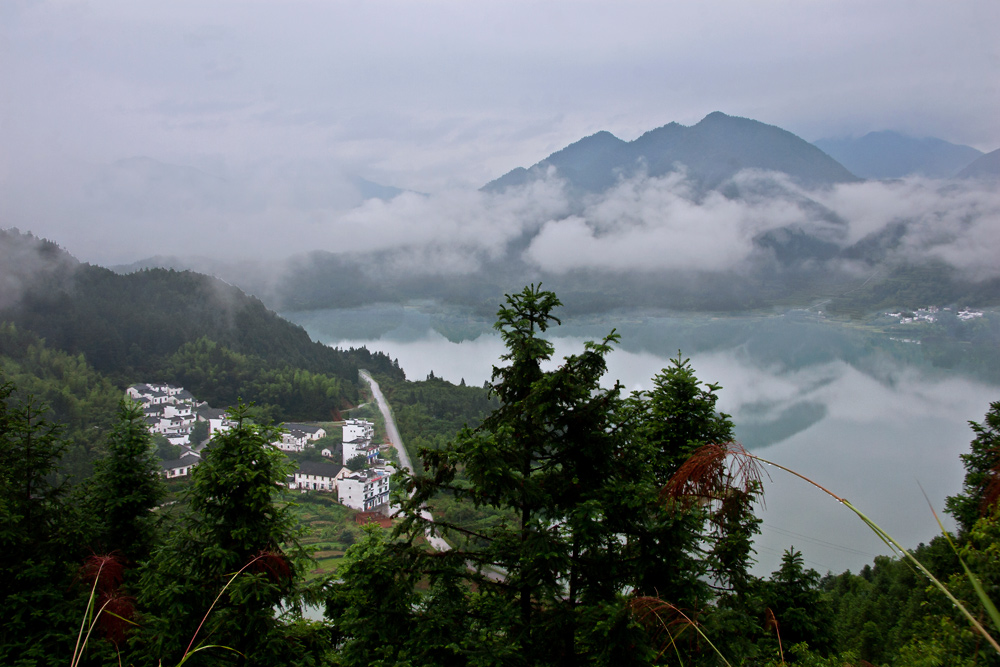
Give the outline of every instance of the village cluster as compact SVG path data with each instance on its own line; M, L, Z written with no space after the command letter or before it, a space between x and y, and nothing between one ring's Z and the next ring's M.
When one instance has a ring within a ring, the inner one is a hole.
M343 423L341 451L337 452L327 446L320 451L326 461L301 461L286 483L290 489L335 493L342 504L361 511L372 511L388 503L392 466L379 459L380 447L374 443L374 423L350 418ZM205 447L211 447L211 437L233 427L224 410L213 409L205 402L200 402L188 391L180 387L162 384L136 384L127 388L126 395L143 406L146 425L152 433L162 435L173 445L180 447L181 455L176 459L162 462L163 475L168 478L187 476L200 461ZM270 443L276 448L289 452L301 452L329 434L321 427L297 423L283 423L280 439ZM368 468L354 472L342 464L362 455ZM204 441L192 443L191 435L199 421L207 424Z
M892 313L886 312L884 316L898 319L900 324L906 324L916 322L935 322L938 318L940 311L951 311L951 307L947 307L940 309L932 305L931 307L918 309L913 312L906 312L904 311ZM967 321L983 317L984 312L969 310L968 307L960 310L956 313L956 317L962 321Z

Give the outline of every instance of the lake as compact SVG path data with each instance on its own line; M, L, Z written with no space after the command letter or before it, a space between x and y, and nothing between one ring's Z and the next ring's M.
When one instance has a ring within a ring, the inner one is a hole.
M607 385L619 379L628 391L652 388L650 379L680 351L690 360L701 381L721 384L719 408L733 417L738 440L755 453L800 472L852 502L907 547L930 540L938 530L927 500L941 514L945 497L960 490L964 472L958 455L967 452L972 435L968 420L982 421L991 401L1000 400L1000 381L934 366L921 347L866 328L830 322L814 312L792 311L765 316L727 317L655 315L629 312L570 320L548 332L559 357L583 350L583 341L602 338L614 326L622 336L621 345L610 355ZM433 303L282 314L305 327L313 338L337 347L363 346L395 357L410 379L422 379L430 373L454 382L482 385L505 348L489 322ZM765 482L762 535L757 539L758 575L776 570L783 550L793 546L818 571L858 570L888 548L847 509L805 483L775 468Z

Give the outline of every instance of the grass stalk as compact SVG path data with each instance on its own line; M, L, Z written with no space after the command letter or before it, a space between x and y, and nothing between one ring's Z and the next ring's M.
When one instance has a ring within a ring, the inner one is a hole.
M780 632L779 624L775 615L772 609L768 607L766 611L766 614L768 618L768 623L773 625L778 642L780 665L783 666L786 664L784 659L783 648Z
M974 589L976 594L990 618L995 628L1000 632L1000 613L995 605L987 594L978 577L971 571L951 537L930 502L925 493L924 494L931 511L942 533L961 564Z
M94 580L85 612L81 620L81 624L76 643L71 659L71 663L70 667L77 667L82 656L83 651L89 638L93 625L96 620L92 620L90 627L87 632L86 639L83 638L84 630L88 618L92 618L93 605L95 599L96 589L104 563L101 562Z
M990 644L999 655L1000 645L962 603L951 593L949 589L930 572L921 562L872 520L848 501L822 486L811 479L795 471L782 465L750 453L744 453L744 455L762 463L777 468L803 480L827 494L852 511L885 543L892 549L906 558L924 574L935 587L939 589L966 618L970 623ZM978 580L963 562L963 566L973 585L981 599L988 599ZM989 606L996 612L995 606L990 601ZM993 622L996 623L1000 617L999 613Z
M220 599L227 589L240 574L257 561L267 556L269 554L261 553L248 562L229 578L225 586L221 590L201 620L184 653L178 667L184 664L188 657L194 653L207 648L222 648L239 653L238 651L229 647L221 646L201 646L192 650L192 647L205 622Z
M670 603L654 597L632 598L631 605L635 614L636 605L644 603L645 614L653 614L670 639L670 643L661 650L657 657L658 659L666 650L667 646L673 646L678 657L678 661L682 661L676 642L676 638L670 630L669 625L657 611L657 607L669 609L683 618L685 622L685 627L692 627L713 650L722 662L728 667L733 667L721 652L701 629L698 624L679 608Z

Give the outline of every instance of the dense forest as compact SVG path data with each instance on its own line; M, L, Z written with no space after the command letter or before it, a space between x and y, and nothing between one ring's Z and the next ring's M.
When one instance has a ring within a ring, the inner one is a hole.
M311 340L305 331L266 309L260 301L217 279L202 274L155 269L122 276L100 267L80 263L54 243L12 230L0 230L0 366L18 385L38 397L49 407L48 417L66 424L70 446L61 468L85 476L100 444L96 434L106 425L124 388L136 382L164 382L180 385L217 408L235 405L239 399L256 404L259 415L278 421L338 419L340 411L358 403L359 368L398 382L404 378L403 370L385 355L361 349L337 350Z
M309 556L281 485L290 464L268 441L274 436L265 420L238 406L232 413L238 427L216 437L179 501L163 510L164 491L149 435L135 406L123 405L106 415L92 476L72 486L56 472L72 441L72 424L58 426L30 391L28 362L46 356L37 342L8 327L7 349L19 347L25 365L3 382L0 397L0 552L3 562L0 663L15 665L191 664L278 665L536 665L627 664L1000 665L1000 652L918 568L934 575L992 636L1000 635L987 600L998 598L998 498L1000 494L1000 401L974 429L965 485L947 503L960 532L914 549L907 558L880 558L859 573L819 576L791 549L770 578L751 574L761 461L732 442L733 423L715 408L720 387L701 383L681 356L656 376L650 391L625 394L620 385L601 386L615 332L545 371L553 351L544 333L557 323L555 294L527 287L500 310L498 328L508 348L487 388L454 386L435 378L390 387L413 433L454 432L454 438L428 438L420 471L401 472L395 481L402 514L392 531L369 527L331 577L305 582ZM79 359L60 353L43 368L65 368L70 375L93 373ZM452 549L440 553L428 547L429 531L446 538ZM322 620L308 620L300 613L305 604L323 611ZM431 516L422 509L443 504L449 511Z

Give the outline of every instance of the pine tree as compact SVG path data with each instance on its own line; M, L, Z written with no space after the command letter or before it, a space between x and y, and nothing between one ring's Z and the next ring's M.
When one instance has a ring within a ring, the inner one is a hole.
M289 507L278 498L292 466L281 452L269 444L279 433L274 427L254 424L243 404L228 413L235 427L217 434L204 452L202 462L194 468L187 498L187 511L165 545L155 553L144 570L140 588L140 608L147 610L143 630L137 640L135 661L179 660L197 632L195 647L210 638L209 644L225 646L235 652L216 649L198 654L188 664L223 664L230 659L237 664L287 664L282 629L275 618L275 607L292 599L306 559L298 540L301 530ZM212 604L224 587L226 592Z
M982 423L969 422L975 436L970 445L970 452L961 456L966 472L962 493L949 497L946 501L946 509L958 522L962 533L967 533L972 529L979 517L988 514L988 510L1000 500L1000 401L992 403Z
M678 360L655 379L654 390L623 398L620 385L602 386L608 354L619 338L614 332L548 371L554 346L542 336L557 320L552 311L560 304L555 295L532 286L511 297L499 312L497 326L508 349L495 369L490 389L501 405L474 430L465 430L447 447L420 452L426 476L410 476L402 535L413 541L432 530L450 536L460 549L434 559L437 564L449 559L459 576L473 580L479 592L467 603L496 624L480 631L477 649L490 645L482 637L494 638L492 659L502 660L508 649L527 663L552 664L602 663L645 664L656 652L629 610L629 594L657 595L677 606L698 610L716 598L715 583L728 592L748 585L752 537L758 526L751 507L760 486L752 484L719 488L715 497L690 504L663 497L664 486L696 450L709 443L725 443L733 438L729 417L716 411L716 385L701 385L687 361ZM458 502L498 512L507 519L482 530L427 517L422 508L441 493Z
M152 512L164 496L164 486L159 463L152 441L152 437L145 425L141 405L130 401L123 401L119 404L117 419L106 439L106 455L95 464L94 473L87 487L88 500L97 528L91 547L97 553L118 552L133 564L148 558L155 540L155 516Z
M69 658L68 639L74 611L71 606L72 564L82 553L80 545L82 519L65 500L65 486L57 472L57 464L66 445L60 436L60 428L45 419L46 409L31 397L18 396L14 386L0 379L0 573L0 664L36 665L65 664Z

